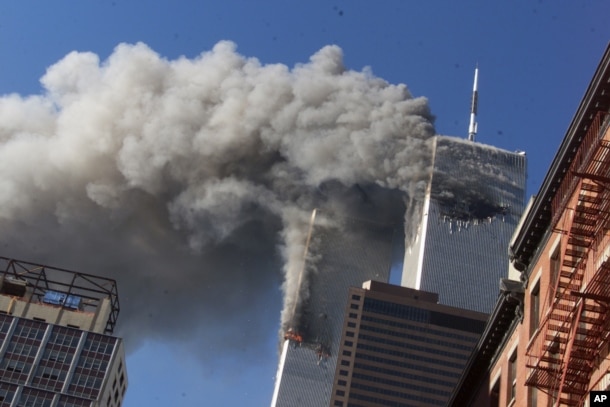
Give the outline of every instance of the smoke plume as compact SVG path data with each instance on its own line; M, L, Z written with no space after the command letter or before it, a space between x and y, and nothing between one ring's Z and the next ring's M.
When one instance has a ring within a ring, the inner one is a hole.
M238 54L232 42L221 42L194 59L165 60L144 44L120 44L105 62L91 52L72 52L49 68L41 80L44 91L35 96L6 95L0 98L0 240L2 255L117 278L121 306L118 331L132 348L145 338L191 342L202 357L210 358L228 348L246 351L267 336L280 307L279 288L282 284L285 307L293 305L311 210L320 205L350 207L341 203L344 190L359 184L403 189L411 200L428 175L429 140L435 132L426 99L412 97L404 85L391 85L366 70L358 72L344 68L341 48L325 46L307 61L292 68L279 64L265 64Z

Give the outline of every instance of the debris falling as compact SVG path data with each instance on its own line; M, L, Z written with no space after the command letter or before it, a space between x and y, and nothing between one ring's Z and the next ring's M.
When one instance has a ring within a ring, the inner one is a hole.
M104 62L91 52L72 52L49 68L41 80L44 90L40 95L24 96L13 94L0 97L0 240L3 255L117 278L121 302L120 332L133 345L146 338L191 342L202 357L211 357L223 348L241 349L265 338L271 325L265 316L276 313L269 301L283 280L284 308L294 307L308 221L312 209L320 205L351 210L338 192L359 184L403 189L410 201L416 200L423 181L429 178L429 141L435 132L426 98L413 98L404 85L390 85L366 69L360 72L345 69L339 46L325 46L306 62L291 68L281 64L267 64L238 54L234 43L223 41L194 59L165 60L144 44L120 44ZM290 312L281 313L285 324Z

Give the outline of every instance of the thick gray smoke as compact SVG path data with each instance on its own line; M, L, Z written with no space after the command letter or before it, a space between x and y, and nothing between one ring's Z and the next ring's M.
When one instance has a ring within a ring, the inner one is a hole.
M7 95L0 98L0 223L2 255L117 278L121 303L118 332L133 346L144 338L193 342L203 357L211 357L224 347L245 349L267 337L279 308L279 287L282 283L286 307L296 295L296 284L311 210L318 205L333 206L342 195L328 191L366 183L405 190L412 200L420 182L428 177L429 139L435 133L426 99L412 98L404 85L391 85L366 70L357 73L343 67L341 48L327 45L306 62L291 69L281 64L266 65L236 53L234 43L221 42L195 59L165 60L143 44L121 45L102 63L96 54L73 52L49 68L42 80L44 93L34 96Z

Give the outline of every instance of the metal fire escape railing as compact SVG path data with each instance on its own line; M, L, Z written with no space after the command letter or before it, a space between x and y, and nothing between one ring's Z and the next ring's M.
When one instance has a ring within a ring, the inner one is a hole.
M594 119L553 202L553 222L556 226L562 212L566 214L559 230L568 237L562 240L559 271L549 292L551 301L538 329L527 350L529 373L526 383L548 393L555 400L555 405L570 406L582 406L589 389L590 378L597 363L600 348L609 340L610 332L607 328L610 321L608 310L610 303L610 222L610 141L603 139L609 114L600 112Z

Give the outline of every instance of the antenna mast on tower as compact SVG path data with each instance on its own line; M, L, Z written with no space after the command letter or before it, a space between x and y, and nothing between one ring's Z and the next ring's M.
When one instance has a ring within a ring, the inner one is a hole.
M470 120L468 138L469 141L475 141L475 137L477 132L477 127L476 116L477 112L478 92L478 63L475 69L473 90L471 107L470 116Z

